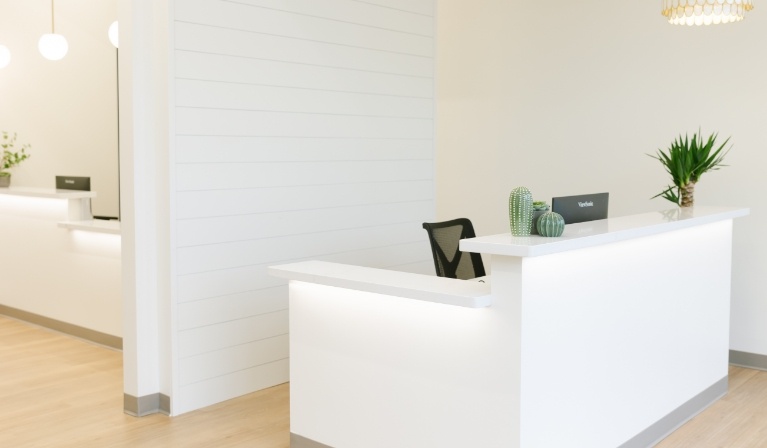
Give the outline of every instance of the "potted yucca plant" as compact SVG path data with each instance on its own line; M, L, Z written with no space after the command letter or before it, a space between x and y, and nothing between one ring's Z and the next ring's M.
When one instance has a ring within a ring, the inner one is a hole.
M731 138L726 139L721 145L716 145L717 133L712 134L704 141L700 131L690 139L687 135L674 140L666 152L659 149L656 155L648 154L662 163L667 172L671 175L673 184L654 197L662 197L682 207L689 207L694 205L694 190L696 184L704 173L719 169L725 156L731 148L724 149Z
M17 135L2 131L2 138L0 141L0 148L2 148L2 160L0 164L0 187L9 187L10 184L11 174L5 170L13 168L31 156L25 152L30 148L27 144L23 145L19 151L16 151L15 144Z

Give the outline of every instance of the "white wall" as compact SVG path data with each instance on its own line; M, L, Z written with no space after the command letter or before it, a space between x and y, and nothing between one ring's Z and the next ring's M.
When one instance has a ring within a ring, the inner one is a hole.
M93 214L114 216L118 214L116 49L108 42L107 29L117 17L117 0L68 0L55 3L56 32L68 38L69 52L65 58L55 62L44 59L37 50L37 41L42 34L51 32L51 2L47 0L0 0L0 44L8 47L13 55L10 65L0 71L0 130L15 131L19 136L18 143L31 143L31 158L12 171L12 184L20 186L54 188L56 175L89 176L98 198L93 201Z
M704 133L718 131L722 137L732 136L733 149L726 161L730 166L704 176L695 193L698 204L750 206L753 214L735 223L731 349L767 355L767 304L763 278L767 264L767 239L760 237L767 223L761 170L767 138L763 131L767 109L767 57L759 43L767 40L767 16L757 7L743 23L694 28L670 26L662 17L656 2L530 2L498 0L440 0L438 11L438 52L437 219L470 216L479 235L508 232L508 194L515 186L527 185L537 199L549 200L552 196L607 191L611 193L610 215L617 216L667 208L673 205L661 199L649 200L669 182L660 163L644 155L666 147L678 134L702 129Z
M301 0L245 0L241 1L189 0L175 2L172 66L175 127L171 152L171 221L175 322L173 413L181 413L288 380L287 288L284 281L267 276L266 266L307 259L320 259L370 266L426 272L432 269L427 239L420 223L434 218L433 174L434 2L430 0L405 1Z

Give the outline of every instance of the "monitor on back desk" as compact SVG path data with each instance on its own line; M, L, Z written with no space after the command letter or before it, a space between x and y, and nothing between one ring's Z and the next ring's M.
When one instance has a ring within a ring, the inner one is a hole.
M570 224L603 219L607 219L608 207L609 193L592 194L561 197L556 197L552 199L552 211L562 215L566 224Z
M55 176L56 184L56 189L76 190L81 191L90 191L91 189L90 177L66 176Z

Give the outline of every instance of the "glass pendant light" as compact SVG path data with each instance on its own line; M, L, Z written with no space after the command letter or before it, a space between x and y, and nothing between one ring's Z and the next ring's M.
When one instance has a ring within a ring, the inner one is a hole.
M108 36L110 41L115 48L119 47L118 21L114 21L110 26L108 30Z
M0 45L0 69L4 68L9 65L9 64L11 60L11 53L7 46L4 45Z
M668 20L670 24L689 25L705 25L726 23L740 21L744 19L745 13L753 9L752 0L663 0L663 6L662 13Z
M49 60L56 61L61 59L68 53L68 44L66 39L64 36L55 33L54 6L54 0L51 0L51 33L42 35L38 43L38 49L43 57Z

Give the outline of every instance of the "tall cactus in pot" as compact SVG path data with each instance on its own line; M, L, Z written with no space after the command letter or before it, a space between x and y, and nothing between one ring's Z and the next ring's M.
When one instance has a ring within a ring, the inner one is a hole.
M509 198L509 212L511 232L513 236L530 236L533 222L533 198L531 192L525 187L518 187L511 191Z

